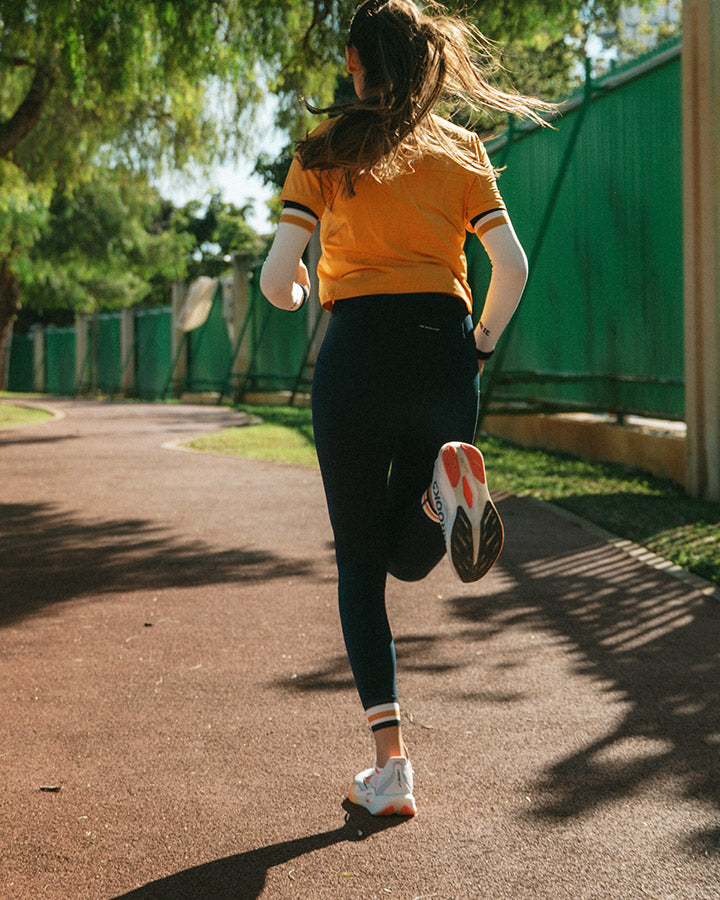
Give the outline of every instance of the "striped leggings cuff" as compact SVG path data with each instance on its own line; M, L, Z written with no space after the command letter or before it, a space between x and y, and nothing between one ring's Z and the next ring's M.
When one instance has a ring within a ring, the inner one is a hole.
M367 719L372 731L377 731L383 728L390 727L399 727L401 723L400 720L400 708L398 703L388 703L374 706L366 710Z

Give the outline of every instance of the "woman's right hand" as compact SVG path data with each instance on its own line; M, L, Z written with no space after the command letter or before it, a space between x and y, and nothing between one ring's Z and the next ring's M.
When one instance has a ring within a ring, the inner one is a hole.
M310 283L308 270L305 264L301 259L298 264L295 276L294 281L304 286L309 292L311 287Z

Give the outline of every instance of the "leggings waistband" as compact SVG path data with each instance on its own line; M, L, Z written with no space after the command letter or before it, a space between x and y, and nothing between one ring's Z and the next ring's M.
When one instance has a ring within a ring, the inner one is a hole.
M463 300L456 296L442 293L420 293L364 295L334 301L332 312L334 316L349 316L390 321L421 322L440 325L464 322L468 315L467 308Z

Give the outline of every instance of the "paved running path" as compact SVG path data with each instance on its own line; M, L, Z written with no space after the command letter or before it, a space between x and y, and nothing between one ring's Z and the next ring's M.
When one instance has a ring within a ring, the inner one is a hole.
M317 470L168 449L162 445L243 421L241 414L215 408L57 401L64 418L0 433L0 716L4 727L0 749L0 897L68 900L230 898L574 898L717 898L720 894L720 604L668 575L647 567L541 505L504 495L498 499L508 535L501 561L484 581L467 587L454 580L445 561L422 584L389 584L389 606L396 636L406 736L416 765L419 814L414 820L372 819L343 800L350 776L370 763L370 743L345 661L337 620L331 539Z

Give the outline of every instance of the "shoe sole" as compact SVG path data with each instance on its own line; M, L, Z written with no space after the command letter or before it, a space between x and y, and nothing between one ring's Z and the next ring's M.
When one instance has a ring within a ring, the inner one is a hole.
M363 807L372 815L377 816L397 815L406 816L413 816L417 814L417 809L414 797L410 794L400 795L383 795L372 797L368 797L355 793L354 786L350 788L349 797L350 801Z
M501 519L492 501L488 490L484 462L481 452L472 445L461 443L449 443L441 451L441 468L453 499L450 509L446 509L436 479L433 483L433 499L441 521L451 564L462 582L468 583L481 579L499 558L504 542L504 531ZM477 538L477 557L475 554Z

